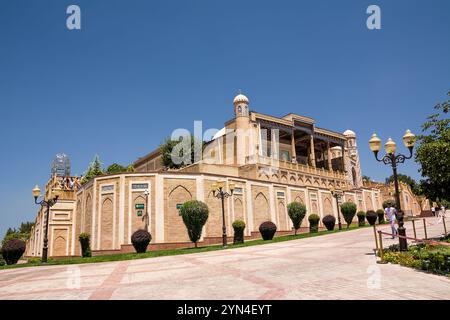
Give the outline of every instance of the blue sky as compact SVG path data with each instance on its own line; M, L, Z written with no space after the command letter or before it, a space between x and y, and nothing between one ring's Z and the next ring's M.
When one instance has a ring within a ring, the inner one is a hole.
M0 234L26 220L34 220L36 209L30 192L36 183L43 186L49 177L51 160L56 153L64 152L71 157L73 174L82 174L95 154L99 154L105 166L115 162L126 164L154 149L175 128L192 129L194 120L203 120L205 128L221 128L224 122L233 116L232 99L240 87L251 100L251 109L278 116L292 112L316 118L318 126L341 132L349 128L357 133L363 173L381 181L390 174L389 168L377 163L368 149L367 141L375 130L384 142L390 135L403 149L401 138L406 128L418 133L422 123L434 104L445 99L450 86L450 19L450 2L445 0L423 1L362 1L350 0L334 1L178 0L126 1L0 0L0 151L1 182L0 187ZM371 31L366 28L366 8L371 4L380 5L382 12L382 30ZM82 30L70 31L66 28L66 9L71 3L81 6ZM418 167L411 159L398 170L419 179Z

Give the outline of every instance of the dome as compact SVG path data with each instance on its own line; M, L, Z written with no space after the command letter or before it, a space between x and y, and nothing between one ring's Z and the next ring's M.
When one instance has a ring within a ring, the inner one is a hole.
M217 133L213 136L211 140L214 140L223 136L226 134L226 127L222 128L221 130L217 131Z
M249 104L249 100L246 96L242 94L238 94L235 98L234 97L233 104L237 104L243 102L247 104Z
M355 132L351 130L347 130L342 134L348 138L355 138L356 136Z

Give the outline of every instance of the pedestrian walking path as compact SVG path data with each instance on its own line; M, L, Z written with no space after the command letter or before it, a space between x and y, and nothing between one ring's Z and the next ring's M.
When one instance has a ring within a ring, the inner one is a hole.
M450 299L450 278L434 275L392 264L377 264L373 250L374 246L373 230L369 227L358 230L278 243L194 254L105 263L8 269L0 271L0 299L274 299ZM426 218L429 238L443 233L443 223L437 223L437 218ZM386 246L399 242L385 235L382 242ZM406 222L407 236L413 235L411 222ZM418 237L422 237L424 233L420 223L416 223ZM391 227L387 224L379 227L388 233ZM450 217L445 220L450 227Z

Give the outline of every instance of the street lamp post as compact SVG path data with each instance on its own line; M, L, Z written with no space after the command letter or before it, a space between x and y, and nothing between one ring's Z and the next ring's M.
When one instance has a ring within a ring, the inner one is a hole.
M145 213L144 217L145 221L145 231L149 232L148 231L149 221L148 204L149 191L147 188L144 192L145 200Z
M35 200L35 204L39 204L42 208L46 207L46 218L44 236L43 245L42 258L42 262L45 263L47 262L48 254L48 233L50 214L50 208L54 206L57 202L60 195L61 189L57 188L52 189L51 194L51 199L45 199L38 201L39 196L40 198L41 192L39 186L36 186L32 191L33 196Z
M403 143L408 149L410 154L407 156L399 153L395 155L396 148L396 144L390 137L385 145L386 154L380 160L378 157L378 153L381 148L381 141L374 132L369 142L370 148L378 162L382 162L386 165L391 165L393 173L395 193L395 199L397 212L396 215L399 225L398 230L398 234L403 237L399 237L399 245L401 251L407 251L407 245L406 232L403 219L404 214L401 210L399 186L397 174L397 164L404 163L405 160L412 158L414 145L416 140L415 135L408 129L403 137Z
M227 248L227 236L225 220L224 199L229 197L233 195L234 190L235 186L234 183L229 183L229 188L230 192L226 192L224 189L225 184L224 182L219 180L215 183L213 183L211 188L214 196L219 199L221 200L222 210L222 224L223 222L222 228L223 248Z
M341 190L337 190L333 188L332 187L331 192L332 196L336 199L337 210L338 216L338 222L339 230L342 230L341 218L340 217L339 201L342 197L343 195L343 191Z

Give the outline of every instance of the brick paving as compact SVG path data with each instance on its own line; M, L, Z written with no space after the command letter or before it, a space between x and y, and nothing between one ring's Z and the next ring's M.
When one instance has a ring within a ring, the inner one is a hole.
M185 255L116 262L62 266L38 267L0 270L0 300L9 299L220 299L397 299L450 299L450 279L391 264L377 264L373 251L374 245L373 232L371 227L349 232L258 246ZM437 224L437 218L427 218L428 236L443 235L443 224ZM386 236L382 239L385 246L399 242ZM423 235L422 223L416 223L419 238ZM407 235L412 236L412 223L406 223ZM389 224L380 227L389 232ZM446 218L447 224L450 229L450 218Z

